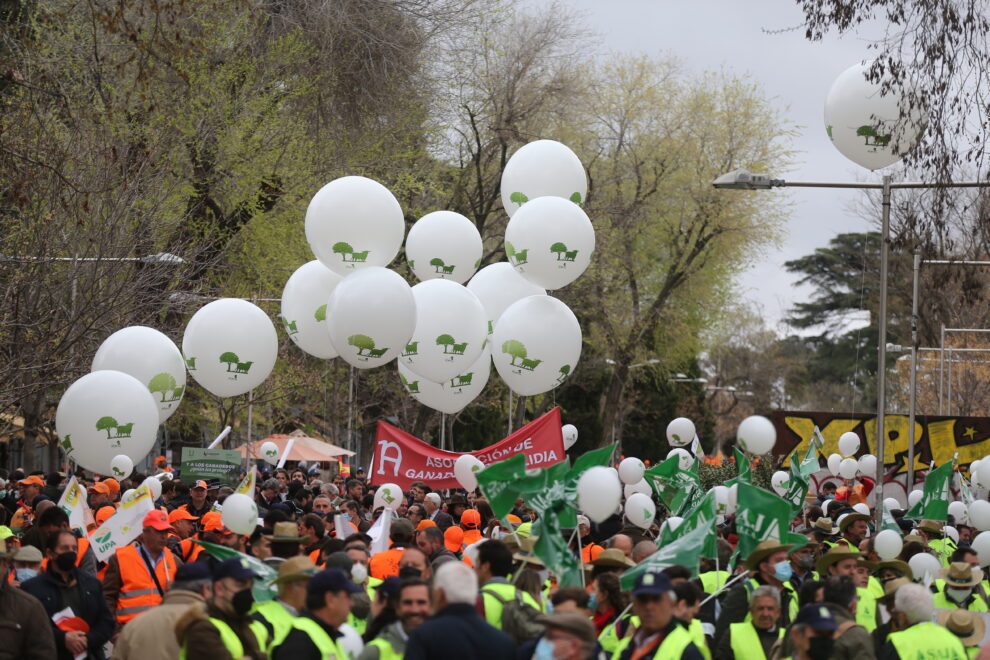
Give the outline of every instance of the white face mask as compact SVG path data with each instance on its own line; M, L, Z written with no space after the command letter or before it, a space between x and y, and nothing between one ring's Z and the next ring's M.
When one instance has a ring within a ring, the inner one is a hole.
M351 577L353 582L360 585L364 583L368 576L368 569L361 563L356 563L352 566L351 573Z

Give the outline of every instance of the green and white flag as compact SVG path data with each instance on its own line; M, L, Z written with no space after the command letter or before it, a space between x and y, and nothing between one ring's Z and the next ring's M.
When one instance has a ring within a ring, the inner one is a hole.
M540 513L541 526L539 536L533 550L534 554L543 562L547 569L553 572L557 577L559 586L583 586L582 577L582 568L578 559L569 547L563 535L558 517L558 509L566 507L564 503L558 500L558 504L547 509L539 509L537 504L528 498L527 502ZM546 503L547 499L541 499L538 504Z
M495 516L500 519L504 518L515 505L516 500L532 490L540 490L545 484L545 478L540 470L530 474L526 469L526 455L521 453L503 461L491 464L476 474L479 487L491 506Z
M819 428L815 425L813 435L810 441L809 448L804 458L800 463L795 471L793 457L791 463L791 473L798 473L805 479L819 470L820 466L818 458L818 452L824 444L824 439L821 435Z
M751 466L748 457L736 447L733 447L734 459L737 469L737 477L730 479L725 482L725 486L731 486L737 483L752 483L751 470Z
M948 516L949 489L953 472L953 462L949 461L930 472L925 478L922 497L903 516L909 519L924 519L940 521L947 521Z
M712 559L716 558L717 553L716 514L716 503L714 493L709 491L698 503L695 507L684 516L682 523L672 530L669 525L663 527L657 545L661 548L672 543L696 529L702 528L708 531L701 544L696 550L702 556Z
M221 561L233 558L239 558L243 566L252 570L260 578L255 580L252 591L255 601L262 602L272 600L277 596L277 588L272 582L278 575L278 571L255 557L240 552L228 547L204 541L193 539L195 543L201 545L208 554Z
M794 514L802 510L809 490L809 481L801 472L799 467L796 469L792 467L789 473L787 489L783 497L790 503Z
M960 496L960 500L968 507L975 499L968 481L961 472L956 472L959 480Z
M889 529L898 533L898 535L903 536L903 534L900 528L897 524L891 513L882 502L879 505L881 509L881 527L880 531Z
M698 550L705 542L710 530L703 526L691 530L672 542L659 547L657 551L635 566L628 569L623 573L620 579L620 585L623 590L628 590L634 587L638 576L646 572L658 572L672 565L680 565L685 566L691 570L693 576L697 576L699 560L701 555Z
M745 483L738 483L736 529L738 537L736 552L740 558L745 559L762 541L773 540L785 544L792 544L799 548L807 544L808 540L806 536L789 532L789 526L792 515L792 509L790 503L782 498L761 488Z
M86 491L78 482L74 474L70 479L58 503L58 507L62 509L69 517L69 528L80 530L83 534L87 534L87 524L95 521L86 501Z
M687 471L680 469L678 456L672 456L660 464L646 471L643 476L672 515L681 516L692 508L706 494L702 491L698 472L698 465L696 460L691 469Z

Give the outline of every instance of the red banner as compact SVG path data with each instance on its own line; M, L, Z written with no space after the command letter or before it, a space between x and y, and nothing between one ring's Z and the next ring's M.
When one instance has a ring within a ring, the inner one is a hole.
M407 491L414 481L423 481L434 489L461 488L453 473L454 462L463 453L444 451L430 445L392 425L379 421L376 436L376 443L370 478L372 484L394 483ZM555 408L544 415L519 429L498 443L471 453L486 465L508 459L519 453L527 455L527 468L545 467L559 462L565 458L561 428L560 408Z

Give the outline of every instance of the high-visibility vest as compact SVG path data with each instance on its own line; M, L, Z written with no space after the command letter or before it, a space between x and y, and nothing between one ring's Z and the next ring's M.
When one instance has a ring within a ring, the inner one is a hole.
M319 650L325 660L348 660L348 656L343 648L329 636L327 632L315 621L307 617L296 617L292 623L292 628L306 633L314 644ZM283 641L273 645L269 655L274 655L275 650Z
M199 555L203 550L203 546L196 544L191 536L180 541L179 545L183 563L190 563L196 561Z
M389 642L380 638L376 638L367 643L366 647L373 646L379 649L379 660L401 660L404 655L397 653Z
M856 613L855 618L857 624L863 626L867 631L872 632L877 626L877 614L876 599L868 587L857 587L857 591L859 598L856 608Z
M239 659L245 656L243 644L232 628L226 622L210 616L209 621L218 629L222 642L230 654L232 658ZM254 635L258 648L264 650L268 644L267 631L259 621L252 621L249 625L249 629ZM179 660L186 660L188 644L185 640L180 650Z
M658 646L652 656L652 660L667 660L681 658L688 645L692 644L692 640L690 634L681 626L676 626L664 639L662 643ZM611 656L611 660L619 660L627 647L632 643L633 637L626 637L619 644Z
M867 588L873 597L878 600L885 596L885 592L883 586L877 578L871 575L869 578Z
M162 597L137 547L128 544L115 550L120 572L121 586L117 603L116 616L118 623L123 624L149 609L161 603ZM170 587L176 571L175 560L171 552L165 549L161 559L155 567L155 572L162 589L167 591Z
M309 558L313 561L314 565L320 566L320 558L322 550L318 548L309 553Z
M373 577L383 580L389 577L397 577L399 573L399 563L405 551L405 548L394 547L386 551L380 552L371 557L369 564L369 573Z
M508 603L516 598L517 588L511 584L494 583L483 586L481 592L486 621L497 629L502 630L502 624L503 602ZM519 590L522 602L531 606L539 612L542 608L528 592Z
M946 594L944 585L938 592L933 594L934 608L953 609L961 609L955 602L947 598ZM968 605L965 609L971 612L988 612L988 606L981 596L974 592Z
M799 609L798 604L798 597L794 590L793 585L789 582L784 582L783 587L779 590L782 604L785 596L785 592L789 592L788 606L786 612L781 611L784 616L785 627L791 623L796 617ZM755 578L751 578L743 583L747 591L748 600L751 600L753 592L762 585ZM750 623L752 619L751 613L748 610L743 623Z
M76 568L80 566L87 549L90 547L90 543L88 539L84 538L78 538L77 541L78 542L77 555L75 563ZM40 568L43 570L47 570L49 563L49 558L45 557L42 561Z
M750 622L730 624L729 632L732 651L736 658L751 660L766 660L766 655L755 627ZM778 631L778 638L783 638L786 628L780 627Z
M582 561L585 563L589 563L595 559L604 549L600 545L594 544L590 544L582 547Z
M641 622L638 617L627 612L624 616L618 617L603 628L602 632L598 635L598 642L604 651L611 653L617 648L620 642L618 628L618 624L622 621L627 622L623 632L626 633L632 628L637 628Z
M960 639L947 629L934 623L928 622L921 622L902 631L890 633L888 638L901 658L938 658L942 660L967 660L968 655Z
M715 570L702 573L699 576L705 593L710 594L714 593L722 586L726 584L730 577L729 571Z
M944 568L949 568L950 558L957 548L957 546L951 538L943 538L941 539L932 539L928 541L928 545L934 555L940 562Z
M273 631L270 642L274 644L281 643L290 631L292 626L292 622L295 618L285 607L275 600L261 602L256 602L252 609L252 613L260 615L263 619L269 623Z
M707 660L711 660L711 654L705 634L702 622L698 618L693 618L687 629L692 641L701 653Z

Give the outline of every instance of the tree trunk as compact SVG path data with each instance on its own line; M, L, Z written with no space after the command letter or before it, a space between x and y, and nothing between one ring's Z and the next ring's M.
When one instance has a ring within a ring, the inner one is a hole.
M623 396L629 373L628 364L620 363L615 365L602 401L600 416L602 420L602 436L596 446L602 446L621 438L621 425L623 418L621 408L623 404Z

